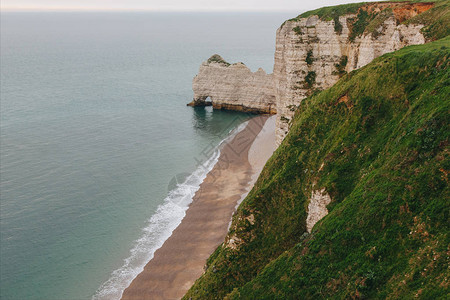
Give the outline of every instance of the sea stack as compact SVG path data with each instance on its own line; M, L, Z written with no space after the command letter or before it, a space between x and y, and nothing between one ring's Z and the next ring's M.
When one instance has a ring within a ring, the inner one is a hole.
M261 67L254 73L242 62L231 64L227 62L219 55L215 54L201 64L198 75L193 80L194 100L187 105L192 106L205 106L212 105L214 109L232 110L253 113L276 114L275 101L275 93L273 87L273 74L267 74Z

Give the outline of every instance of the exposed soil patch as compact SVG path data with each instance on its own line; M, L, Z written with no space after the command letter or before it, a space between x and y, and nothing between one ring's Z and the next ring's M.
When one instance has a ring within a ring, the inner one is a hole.
M387 2L383 3L370 3L360 8L363 10L366 10L370 14L376 14L388 8L391 8L396 19L399 24L418 15L434 7L435 3L431 2L421 2L417 3L403 2Z

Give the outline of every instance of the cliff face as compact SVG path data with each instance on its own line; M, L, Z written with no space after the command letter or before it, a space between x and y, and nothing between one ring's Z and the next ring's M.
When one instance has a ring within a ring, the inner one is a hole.
M315 92L329 88L349 72L364 66L383 54L395 51L409 45L423 44L427 41L422 33L424 25L419 22L408 21L434 7L433 3L385 2L383 3L352 4L342 11L324 9L307 13L285 22L277 31L274 70L273 74L266 74L261 68L253 74L243 63L229 64L218 55L214 55L201 65L198 75L193 79L194 100L187 105L196 106L211 105L215 108L258 113L277 113L276 132L277 144L281 143L289 129L291 119L302 100ZM209 96L212 102L206 101Z
M197 75L193 80L194 100L187 105L194 106L200 106L211 105L217 109L224 109L258 113L267 113L272 114L276 113L275 102L275 96L273 86L273 75L265 73L261 68L254 73L242 63L229 64L218 55L214 55L202 64ZM206 101L209 96L211 102Z
M366 65L375 58L389 52L395 51L405 46L425 43L425 39L421 31L424 25L416 24L405 25L400 23L433 7L434 3L372 3L361 7L352 14L322 18L317 15L293 19L286 22L277 30L274 74L277 114L277 141L279 145L289 130L289 123L302 100L316 91L326 89L333 85L345 74Z

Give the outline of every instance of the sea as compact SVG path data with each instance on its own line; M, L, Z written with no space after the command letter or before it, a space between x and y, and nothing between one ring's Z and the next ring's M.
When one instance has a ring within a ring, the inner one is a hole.
M125 289L182 220L196 190L218 158L217 146L252 116L242 113L187 107L193 96L191 84L201 63L217 52L229 62L243 62L254 72L260 67L272 73L276 30L284 20L297 16L295 12L272 13L76 12L1 12L0 195L1 214L0 225L0 299L119 299Z

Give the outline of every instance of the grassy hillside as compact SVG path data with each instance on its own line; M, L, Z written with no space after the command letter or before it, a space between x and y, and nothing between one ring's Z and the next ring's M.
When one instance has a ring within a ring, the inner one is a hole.
M424 45L408 47L396 52L382 56L363 68L344 76L335 86L303 101L296 114L289 134L267 164L253 189L238 209L226 240L208 260L205 273L188 292L184 299L220 299L227 296L232 299L341 298L406 298L443 299L448 294L449 276L450 232L448 174L450 167L449 153L450 79L450 37ZM328 206L329 214L315 225L311 234L305 233L308 200L312 192L323 188L331 195L332 201Z

